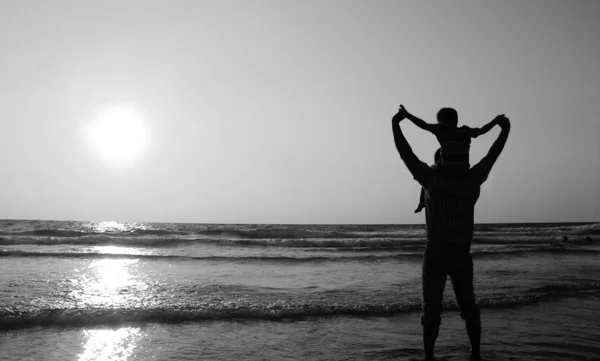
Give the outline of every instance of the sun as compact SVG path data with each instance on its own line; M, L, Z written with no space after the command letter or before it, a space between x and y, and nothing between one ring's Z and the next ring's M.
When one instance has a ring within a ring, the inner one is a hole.
M107 161L130 161L136 159L142 152L146 146L147 140L147 132L142 117L138 111L131 107L123 106L113 106L102 111L98 115L89 125L87 129L87 135L94 151Z

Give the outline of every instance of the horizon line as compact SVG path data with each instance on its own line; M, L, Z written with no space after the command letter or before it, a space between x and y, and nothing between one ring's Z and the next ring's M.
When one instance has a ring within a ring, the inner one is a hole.
M106 220L75 220L53 219L42 219L0 218L0 221L31 221L54 222L84 222L95 223L104 222L127 223L140 223L173 224L188 224L211 225L295 225L299 226L322 225L371 225L375 226L379 225L384 226L390 226L394 225L401 226L425 226L425 222L421 223L279 223L258 223L254 222L248 223L226 222L186 222L164 221L128 221ZM475 222L474 225L487 225L502 224L506 225L517 224L586 224L600 223L600 220L596 221L549 221L527 222Z

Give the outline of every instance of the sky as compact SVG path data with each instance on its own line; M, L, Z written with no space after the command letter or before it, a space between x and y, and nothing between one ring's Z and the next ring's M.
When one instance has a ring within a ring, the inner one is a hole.
M600 1L511 0L507 1L225 1L7 1L0 2L0 168L0 219L19 219L225 223L424 223L424 213L414 214L421 188L402 163L394 145L390 121L400 104L428 122L435 122L435 113L444 106L458 110L459 124L480 127L502 113L511 118L512 130L506 146L484 187L476 207L476 222L594 222L600 220L600 26ZM106 112L121 108L134 113L143 126L144 141L137 156L126 160L107 159L95 148L88 131ZM437 138L408 122L401 125L418 158L432 164ZM500 132L498 127L471 142L471 164L482 158Z

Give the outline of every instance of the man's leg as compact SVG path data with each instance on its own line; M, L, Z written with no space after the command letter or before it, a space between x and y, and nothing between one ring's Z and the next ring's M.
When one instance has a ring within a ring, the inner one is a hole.
M428 244L425 250L422 269L422 275L423 297L421 323L423 327L423 336L425 360L433 360L435 342L439 332L439 327L441 323L441 317L443 294L447 277L447 273L444 260L444 253L439 250L437 246Z
M468 335L471 345L472 360L480 360L480 354L481 324L479 310L475 302L475 298L473 286L473 264L471 254L465 245L464 249L458 249L452 266L450 271L450 275L454 290L457 303L460 309L460 315L465 321Z

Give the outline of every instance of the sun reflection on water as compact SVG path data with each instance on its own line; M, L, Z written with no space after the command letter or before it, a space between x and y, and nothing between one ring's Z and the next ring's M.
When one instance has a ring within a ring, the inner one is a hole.
M151 254L153 252L134 247L118 246L109 246L103 245L101 246L94 246L90 249L92 253L106 254L129 255L146 255Z
M139 270L139 259L122 258L108 258L106 259L97 259L83 265L75 281L71 296L75 298L80 306L103 310L114 310L135 308L143 295L139 291L145 290L148 286ZM79 361L118 361L124 361L129 359L132 355L143 334L140 328L134 327L122 327L114 329L109 328L105 329L83 330L84 340L83 349L78 358ZM146 228L142 225L118 223L119 222L99 222L86 224L86 228L93 232L109 235L129 235ZM91 247L90 252L104 254L142 255L148 252L135 247L129 247L106 245ZM107 316L101 313L95 317L103 317Z
M99 222L90 226L98 233L115 232L123 232L129 230L130 227L129 227L125 224L117 222L111 221L107 221L103 222Z
M99 306L124 306L131 305L138 291L145 288L145 283L138 279L134 274L138 259L101 259L96 260L89 264L85 273L79 281L81 287L75 291L75 297L81 302L85 304Z
M101 259L93 262L90 267L95 269L97 277L96 289L110 292L128 285L133 281L128 268L139 261L136 259Z
M141 338L142 333L140 328L132 327L124 327L117 329L84 330L83 332L86 339L84 349L77 360L81 361L125 361L130 357L136 346L136 342Z
M148 224L132 222L124 222L124 223L112 221L102 221L100 222L85 222L80 225L82 229L96 233L105 234L116 234L120 233L124 234L148 231L153 229L152 225Z

